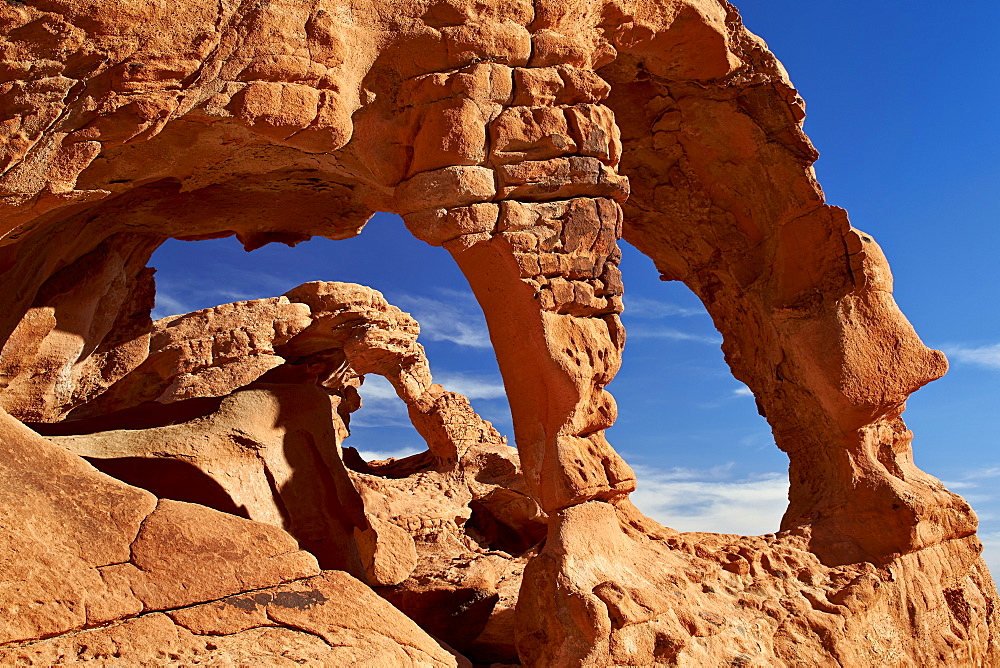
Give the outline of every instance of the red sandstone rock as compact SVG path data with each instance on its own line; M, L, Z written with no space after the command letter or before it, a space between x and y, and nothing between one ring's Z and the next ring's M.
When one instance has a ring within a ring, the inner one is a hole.
M544 538L547 518L530 495L521 474L517 452L495 436L493 442L460 441L462 458L450 466L441 466L428 452L402 460L368 463L366 471L350 473L364 501L367 513L407 530L416 548L416 565L404 580L376 590L431 633L472 658L481 661L516 660L513 632L513 609L528 551Z
M156 499L151 494L124 484L97 471L81 459L53 445L5 414L0 414L0 443L4 449L3 489L18 491L3 498L3 547L0 637L4 643L34 640L130 617L146 611L182 607L253 589L271 586L319 574L314 556L299 550L293 538L279 530L196 505Z
M432 383L428 362L417 340L418 324L370 289L350 284L316 282L289 291L293 305L284 298L231 304L157 322L150 356L104 396L120 397L113 405L100 400L84 405L80 412L98 412L153 396L157 403L145 403L92 418L36 427L54 435L49 440L87 459L101 470L166 498L193 502L285 529L327 569L341 569L382 588L381 592L434 634L465 650L516 659L512 619L524 559L515 558L544 537L545 517L526 491L515 450L459 396ZM430 450L407 461L354 464L363 471L347 474L339 455L362 372L385 375L408 404L415 428L426 438ZM183 377L188 398L163 390L178 386ZM273 360L262 375L256 362L261 355ZM280 315L297 306L293 328ZM502 582L507 594L501 606L498 590ZM223 376L211 373L216 367L231 371ZM477 602L475 615L469 609L469 596ZM441 568L462 559L466 566ZM503 620L506 631L494 629Z
M365 515L329 532L364 548L356 574L391 585L384 595L482 661L518 659L526 665L990 665L999 662L996 590L981 560L969 505L914 466L902 413L907 395L945 372L944 356L924 347L892 300L889 268L876 244L824 201L811 167L817 154L801 130L804 106L781 66L725 2L710 0L427 2L423 0L161 6L62 1L0 4L0 295L0 407L48 433L104 432L75 440L112 452L203 430L210 444L192 455L207 472L219 462L233 470L254 460L232 445L232 406L253 397L330 439L310 475L343 470L336 446L357 403L356 376L376 372L390 379L431 449L406 461L365 464L324 489L362 497ZM196 658L222 662L318 661L453 665L458 661L346 574L317 574L313 560L278 528L154 496L112 480L0 413L6 495L0 502L0 641L4 659L43 663L94 658L160 665ZM755 395L791 465L790 504L778 535L754 537L679 534L642 517L627 500L635 477L602 435L618 412L605 387L617 371L624 339L617 240L622 235L654 261L666 280L682 280L703 299L721 333L728 364ZM398 212L418 238L446 248L464 271L485 312L514 415L517 456L460 398L433 384L412 321L364 290L309 283L280 298L211 309L151 325L149 253L166 238L200 239L235 234L245 246L357 235L372 211ZM261 513L278 498L260 480L281 467L269 461L244 472L260 492L243 504ZM256 381L324 395L300 412L280 407L280 391L243 387ZM311 590L365 602L356 610L301 602ZM274 452L276 434L257 424L249 441ZM529 550L545 521L548 537L537 553ZM137 433L110 431L116 419ZM251 587L270 593L247 603Z
M261 384L227 395L215 412L176 424L140 429L113 429L85 435L53 437L52 441L85 458L102 471L167 498L196 503L285 529L297 540L300 546L315 555L324 569L340 569L362 578L364 571L352 539L355 527L366 528L363 506L337 454L337 440L330 397L314 386Z
M150 613L109 626L11 648L0 648L0 662L23 665L51 665L59 663L96 661L108 665L184 666L193 664L294 666L299 665L470 666L468 662L456 656L425 634L415 624L357 580L339 571L327 571L323 575L164 613Z

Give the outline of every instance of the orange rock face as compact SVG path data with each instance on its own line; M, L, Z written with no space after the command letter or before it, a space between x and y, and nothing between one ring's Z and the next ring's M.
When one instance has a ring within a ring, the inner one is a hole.
M11 0L0 5L0 413L0 662L43 665L92 660L132 665L255 664L469 665L469 660L534 665L992 665L1000 663L1000 613L969 505L914 465L902 413L909 393L946 372L944 355L924 347L893 301L891 273L877 244L824 201L811 167L817 154L800 128L805 108L780 64L723 0L347 1L173 4ZM665 280L681 280L700 296L715 321L733 374L751 388L790 464L789 506L778 534L759 537L677 533L642 516L628 500L636 478L604 437L618 410L606 387L619 368L624 340L618 242L622 236L654 260ZM449 250L484 309L514 417L515 450L459 396L433 383L416 322L364 286L311 282L274 298L224 305L151 323L154 284L148 258L163 240L236 236L246 247L357 235L375 210L400 214L415 237ZM366 462L341 444L360 403L357 388L368 373L389 379L429 449L404 461Z

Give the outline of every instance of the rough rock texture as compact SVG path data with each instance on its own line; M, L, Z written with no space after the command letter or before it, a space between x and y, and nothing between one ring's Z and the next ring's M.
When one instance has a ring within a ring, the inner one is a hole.
M481 661L519 661L528 665L988 665L1000 663L996 590L979 556L975 517L967 504L913 464L909 432L900 418L908 394L946 371L944 355L924 347L891 298L892 278L878 245L825 202L810 165L818 155L800 129L805 107L779 63L725 0L332 0L169 4L10 0L0 8L0 395L4 488L0 509L0 652L38 664L112 657L126 663L188 662L196 651L217 662L328 661L378 665L463 662L371 595L370 584L429 631ZM731 370L752 389L790 463L790 502L778 535L755 537L679 534L644 518L627 500L637 481L603 436L617 412L605 387L618 370L623 342L618 239L623 236L654 260L665 280L681 280L699 295L715 320ZM246 247L357 235L373 211L400 213L415 236L450 251L485 311L514 417L516 454L457 396L432 383L414 323L363 288L313 282L274 299L228 305L151 324L152 271L144 264L161 241L236 235ZM366 463L341 446L363 374L390 379L430 449L410 461ZM114 480L23 426L18 419L96 461L158 459L180 462L219 487L215 499L171 500L182 483L146 476L161 498ZM252 404L279 421L239 425L232 413ZM330 605L328 592L365 602L356 613ZM312 496L295 496L295 476L306 476ZM319 574L314 556L341 570Z
M415 624L357 580L340 571L327 571L324 575L180 609L145 614L114 624L17 647L0 648L0 661L12 665L52 665L91 661L110 666L258 665L279 666L314 665L339 666L446 666L467 665L426 635Z
M256 384L250 389L242 389L224 398L214 413L179 423L141 429L112 429L92 434L54 437L50 440L87 459L100 470L166 498L197 503L285 529L327 569L339 569L364 577L360 557L352 548L354 527L366 528L361 502L337 454L329 396L313 386Z
M350 475L365 501L365 510L377 519L405 529L415 547L416 562L404 578L376 590L432 634L476 661L517 661L513 617L522 575L530 550L546 536L547 518L530 495L520 470L517 450L505 445L494 431L493 439L466 447L456 466L435 466L430 451L401 460L369 463Z
M316 560L283 531L193 504L157 499L147 492L128 486L97 471L80 459L38 436L4 413L0 415L0 445L3 449L2 489L18 492L5 495L2 506L0 620L0 663L44 665L98 659L112 665L187 665L193 660L270 662L294 665L297 658L331 662L370 661L369 665L456 665L456 659L411 622L348 574L333 570L320 575Z
M517 451L470 407L468 400L433 383L426 354L416 340L420 328L410 316L389 305L377 291L354 284L312 282L293 289L284 297L229 304L154 322L149 357L97 399L76 411L88 415L118 409L95 417L33 425L54 443L86 459L102 471L168 499L196 503L285 529L327 569L343 570L370 584L436 636L474 654L517 660L511 619L525 559L517 557L544 538L547 518L532 500L520 474ZM384 375L397 389L430 449L405 460L368 463L349 450L350 474L343 463L341 443L349 433L350 414L361 406L356 388L365 379L363 373Z

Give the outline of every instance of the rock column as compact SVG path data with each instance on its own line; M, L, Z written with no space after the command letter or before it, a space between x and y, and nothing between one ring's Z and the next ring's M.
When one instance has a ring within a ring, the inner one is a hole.
M512 85L502 93L482 135L485 158L481 164L452 166L420 173L401 184L396 194L408 228L419 238L450 251L464 273L485 312L511 404L516 439L533 493L545 511L552 512L589 500L619 498L634 490L634 474L606 442L603 430L612 425L618 412L612 396L603 389L619 369L625 334L620 321L622 285L618 268L622 216L619 204L628 194L627 180L614 171L620 154L619 135L611 111L600 103L610 88L597 75L571 67L509 68L493 65L492 92L497 92L496 77L510 74ZM463 130L463 137L479 134Z

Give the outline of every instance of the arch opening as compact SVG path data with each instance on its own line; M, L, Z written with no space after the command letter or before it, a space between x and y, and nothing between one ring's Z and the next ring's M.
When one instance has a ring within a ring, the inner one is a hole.
M617 423L608 430L609 438L637 474L637 490L630 496L641 511L664 525L678 530L753 535L776 532L788 501L788 458L775 444L769 425L758 413L752 391L732 375L720 348L722 339L702 301L680 281L662 281L652 261L629 243L621 241L623 278L626 286L622 319L628 333L620 372L609 386L620 408Z
M249 255L231 238L165 241L149 261L161 271L156 299L153 330L147 359L93 400L71 411L68 420L32 423L38 432L112 476L164 498L195 503L285 529L326 569L343 570L366 581L425 628L439 630L440 621L464 610L471 596L479 607L475 632L445 633L447 641L475 655L514 660L513 639L499 630L511 617L522 570L545 533L547 517L527 492L516 451L485 417L509 428L510 414L481 311L457 268L440 251L415 239L395 216L379 215L369 223L377 229L351 240L312 239L293 249L268 244ZM468 561L468 573L457 580L433 565L457 555ZM366 286L375 286L422 322L419 345L415 319ZM329 277L360 284L308 282L288 291L299 282ZM443 361L431 385L428 357ZM496 582L481 578L484 567L496 575Z
M426 349L435 382L468 398L474 409L502 433L510 434L511 421L509 408L481 310L462 275L444 251L416 240L404 227L398 215L380 213L375 215L360 235L340 241L316 237L291 247L272 243L247 254L235 239L229 238L193 242L168 239L154 254L149 265L157 268L157 297L153 318L208 308L230 301L260 299L283 294L293 287L316 279L360 284L378 291L393 305L414 317L420 327L419 343ZM343 445L353 448L366 460L408 457L428 447L412 425L405 406L389 382L376 374L368 374L358 389L364 406L350 415L350 436Z

